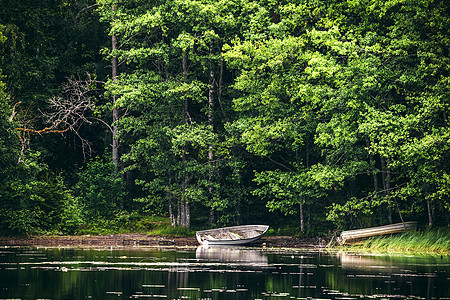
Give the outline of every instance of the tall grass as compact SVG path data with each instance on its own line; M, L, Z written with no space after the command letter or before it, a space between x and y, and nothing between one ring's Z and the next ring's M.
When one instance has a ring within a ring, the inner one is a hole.
M427 230L423 231L409 232L399 235L374 237L367 240L361 245L356 247L364 250L382 252L420 253L450 254L450 230L447 228L442 228L440 229Z
M185 236L183 237L190 236L194 236L196 232L192 229L184 227L173 227L169 224L170 225L162 226L150 230L150 231L146 233L151 235L172 236Z
M99 234L104 235L134 233L147 233L157 235L170 235L174 236L177 235L184 236L193 235L192 230L186 229L187 228L172 227L168 218L167 217L149 216L145 216L134 214L119 213L114 219L102 219L92 220L82 225L76 232L76 234L88 234L95 235Z

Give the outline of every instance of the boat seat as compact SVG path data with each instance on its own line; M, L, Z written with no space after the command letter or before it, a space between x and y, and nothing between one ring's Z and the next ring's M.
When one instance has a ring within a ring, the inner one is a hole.
M208 240L217 240L217 239L208 234L209 235L205 235L205 238Z
M236 240L243 239L243 237L238 234L234 232L229 232L230 235L232 240Z

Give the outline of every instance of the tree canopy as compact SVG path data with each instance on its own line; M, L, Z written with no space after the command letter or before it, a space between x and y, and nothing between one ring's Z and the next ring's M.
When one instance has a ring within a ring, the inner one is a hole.
M77 233L84 228L130 215L155 215L168 217L173 226L200 227L258 223L293 227L303 234L321 234L337 230L417 219L424 226L448 226L450 218L449 42L449 6L444 0L406 1L391 0L277 1L248 0L220 1L201 0L131 1L101 0L28 1L8 0L0 2L0 199L1 231L14 233L63 232Z

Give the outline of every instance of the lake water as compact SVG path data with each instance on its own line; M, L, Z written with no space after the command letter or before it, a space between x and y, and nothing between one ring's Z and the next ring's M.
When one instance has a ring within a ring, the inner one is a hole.
M0 299L305 299L450 299L450 257L373 255L367 256L311 251L280 251L270 249L236 248L159 249L155 248L117 249L24 248L0 248Z

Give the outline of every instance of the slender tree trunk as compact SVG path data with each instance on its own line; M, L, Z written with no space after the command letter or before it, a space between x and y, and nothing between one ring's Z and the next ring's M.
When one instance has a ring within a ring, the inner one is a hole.
M242 187L238 186L238 189L236 197L237 198L236 201L237 201L236 206L235 217L235 221L236 225L241 225L241 188Z
M375 164L375 160L372 154L369 154L369 161L371 166L371 170L373 179L373 183L375 194L377 194L379 189L378 178L376 169ZM368 138L366 138L366 143L367 147L370 147L370 142Z
M190 218L191 220L190 211L190 205L188 201L186 201L184 202L185 208L185 225L183 225L187 228L190 228Z
M213 224L214 224L215 220L215 210L212 208L210 208L208 222L207 220L207 225L210 226Z
M306 158L305 156L306 164L306 165L307 170L310 166L310 151L309 146L307 146L306 151Z
M373 186L374 191L373 195L369 204L370 206L371 211L372 209L373 203L372 203L374 196L375 198L378 194L379 188L378 180L378 176L375 165L375 161L373 155L370 154L369 157L370 163L372 167ZM374 225L374 221L373 218L370 218L370 225Z
M113 104L112 117L112 159L114 166L114 178L116 178L120 170L119 144L118 135L118 129L117 122L119 119L119 112L116 106L116 96L114 95L112 100ZM117 50L117 39L116 35L112 35L111 41L112 53L113 51L112 60L112 82L115 86L117 78L118 60L114 52ZM113 2L112 9L113 14L115 10L115 5ZM116 198L115 195L112 199L112 203L116 202ZM123 202L122 200L119 207L123 208ZM113 18L112 23L114 27L114 20Z
M161 63L164 70L165 81L168 81L170 76L169 77L169 73L168 62L164 60L162 60ZM161 35L162 44L166 44L165 38L165 34L163 32Z
M390 164L390 160L388 157L386 160L386 193L388 197L389 201L389 204L391 203L391 195L390 197L391 191L390 192L391 187L391 175ZM388 215L389 223L392 224L393 222L392 209L391 205L389 205L388 209Z
M373 181L373 187L374 191L371 197L370 206L371 210L372 208L372 202L373 198L377 196L379 189L378 176L377 171L375 165L375 160L372 154L369 154L369 160L371 168L372 177ZM370 146L370 142L368 138L366 138L366 145L368 149ZM370 222L370 224L373 225L373 220L371 217Z
M223 81L223 76L224 64L223 59L221 59L220 64L219 76L218 83L218 88L217 97L218 103L222 112L224 111L221 101L222 97Z
M214 73L211 65L210 69L209 80L208 103L208 121L211 132L214 133L214 81L215 81L214 77ZM213 195L212 183L213 167L213 161L214 157L213 150L213 146L211 143L208 147L208 153L209 169L208 182L209 184L208 189L210 198L212 203ZM208 221L209 225L213 224L215 220L215 211L211 206L210 211L210 216Z
M119 145L117 137L117 126L115 123L119 118L118 110L115 106L116 102L116 97L114 94L113 99L113 123L112 127L113 131L113 137L112 154L113 162L116 168L116 172L118 171L119 161L119 156L118 149ZM117 73L118 61L117 57L113 54L112 61L112 80L113 84L116 84ZM113 53L117 48L117 40L116 35L112 35L112 49ZM113 5L112 9L114 12L115 8L114 5Z
M177 204L177 225L180 226L185 226L185 204L184 206L185 200L183 196L181 199L178 199Z
M382 173L383 183L384 193L387 200L388 210L388 221L391 225L393 223L392 214L392 209L390 203L390 189L391 173L389 167L389 159L384 159L382 156L381 159Z
M179 222L179 226L190 227L190 211L188 202L186 198L186 193L188 181L187 173L183 172L184 173L182 181L182 193L180 201ZM188 66L187 53L185 50L183 53L182 60L183 78L186 83L187 81L187 72ZM188 114L188 101L186 97L183 104L183 112L182 110L184 124L189 124L188 119L189 121ZM186 164L186 152L187 151L183 150L182 157L182 165L185 166Z
M117 175L120 169L119 162L119 151L118 128L116 123L119 119L119 114L118 110L116 106L116 97L114 94L113 98L112 125L112 157L113 163L115 167L115 175ZM112 60L112 84L116 84L117 75L118 61L117 57L113 53ZM114 53L117 49L117 39L116 35L112 35L112 50ZM115 6L113 3L112 9L113 13L115 10ZM114 20L111 21L114 23Z
M389 198L389 203L391 203L391 173L390 160L388 157L386 160L386 194ZM389 215L389 223L392 224L392 208L390 204L389 206L389 211L388 209Z
M178 200L177 203L177 226L181 226L182 224L182 210L181 206L182 200L180 199L176 199Z
M307 231L310 232L311 228L311 205L307 205Z
M188 62L187 54L186 51L183 51L182 61L183 77L184 82L187 82ZM183 104L183 120L184 124L188 124L188 101L186 97Z
M187 178L184 178L182 184L182 194L181 198L179 202L179 211L178 216L179 214L179 220L178 224L179 226L183 226L189 228L190 226L190 211L189 204L186 197L186 192L187 188L188 180Z
M300 196L300 203L299 207L300 215L300 229L301 233L304 233L305 229L304 226L304 222L303 205L303 198L304 197Z
M167 197L167 200L169 204L169 216L172 228L176 226L176 219L173 210L173 205L172 207L173 199L173 195L170 189L172 182L172 174L169 168L168 170L168 179L167 183L168 189L166 193Z
M434 226L433 219L432 209L430 200L427 200L427 205L428 221L428 225L429 227L433 227Z
M306 158L305 156L306 168L309 169L310 167L310 148L309 144L306 144ZM307 206L308 220L307 228L309 232L311 228L311 206L309 203ZM309 198L307 198L305 199L305 203L307 202L306 200L309 200Z
M173 227L177 224L176 223L175 217L173 213L172 204L169 204L169 216L171 224L172 228Z

